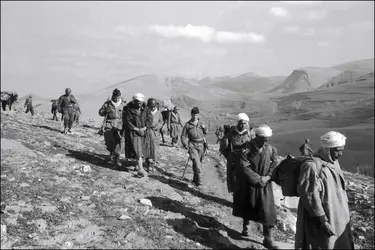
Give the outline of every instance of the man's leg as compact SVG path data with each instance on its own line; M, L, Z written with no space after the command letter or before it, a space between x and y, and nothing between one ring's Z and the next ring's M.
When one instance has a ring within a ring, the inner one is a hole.
M67 132L67 128L68 130L70 116L69 115L69 111L68 109L64 109L63 111L62 118L63 116L64 126L64 131L65 135Z
M117 128L113 128L112 130L113 132L113 136L114 142L113 140L114 152L114 163L119 167L123 166L122 165L119 158L120 157L121 149L121 139L120 132Z
M32 106L30 109L30 110L32 117L34 115L34 111Z
M274 226L269 226L263 225L263 233L264 237L263 244L266 248L271 249L279 249L279 248L275 243L273 238Z
M195 143L189 143L189 148L190 146L189 153L192 160L193 170L194 174L193 181L197 187L198 186L201 185L201 159L199 149L199 144Z
M243 219L243 230L241 234L244 236L249 236L248 231L249 220Z
M75 119L75 113L74 109L70 109L69 112L69 117L68 115L69 119L69 127L68 132L72 132L71 130L73 126Z
M104 136L106 148L109 151L110 155L110 161L113 161L114 159L114 144L113 131L108 129L104 131Z

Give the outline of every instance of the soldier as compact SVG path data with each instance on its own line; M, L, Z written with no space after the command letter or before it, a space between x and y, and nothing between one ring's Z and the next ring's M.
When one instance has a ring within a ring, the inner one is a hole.
M188 150L189 156L192 160L193 164L193 168L194 174L193 181L196 186L201 186L201 165L203 161L205 150L205 135L207 134L207 130L205 125L199 118L199 111L198 107L194 107L191 111L191 119L187 122L183 128L181 136L181 141L184 147Z
M178 138L180 134L180 126L182 127L180 116L178 112L179 109L176 105L168 118L168 129L170 132L170 136L172 139L172 147L175 147L178 141Z
M33 117L34 113L32 102L32 97L30 94L29 97L25 100L24 107L26 107L27 108L25 112L26 113L28 113L30 110L30 112Z
M57 114L58 104L58 100L54 99L56 100L51 100L52 104L51 108L51 112L53 115L52 121L53 120L54 120L58 121Z
M305 139L305 143L300 146L299 149L302 157L303 156L311 155L313 154L313 150L310 148L309 144L310 140L309 139Z
M222 126L221 128L221 126L217 128L215 134L217 138L217 140L216 144L218 144L221 140L223 136Z
M110 161L114 163L119 167L123 166L122 165L119 159L121 148L121 144L123 133L123 126L122 117L124 106L121 97L121 92L116 88L113 92L111 99L105 102L99 111L99 116L105 117L104 132L104 136L105 142L107 149L110 153Z
M159 153L159 140L158 133L160 129L163 125L163 118L161 112L158 110L156 100L152 98L150 98L147 103L147 107L149 108L151 113L153 116L153 121L150 128L146 130L146 135L144 145L144 153L149 157L146 159L148 162L148 169L149 171L151 167L154 171L154 165L157 160Z
M71 90L72 89L68 88L65 91L65 95L60 96L58 104L58 111L62 113L63 114L64 122L64 134L70 133L73 131L71 131L75 118L75 111L74 104L78 102L77 101L75 97L71 94Z

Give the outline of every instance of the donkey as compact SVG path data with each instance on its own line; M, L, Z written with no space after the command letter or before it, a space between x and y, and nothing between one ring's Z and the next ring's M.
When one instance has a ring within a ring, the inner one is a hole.
M1 103L3 111L6 111L6 105L10 106L9 107L9 110L11 110L12 104L16 102L18 102L18 94L15 92L1 91Z

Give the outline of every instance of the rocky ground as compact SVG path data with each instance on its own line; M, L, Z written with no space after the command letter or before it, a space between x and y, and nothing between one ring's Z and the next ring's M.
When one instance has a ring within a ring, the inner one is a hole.
M75 128L73 134L62 135L62 122L51 121L52 116L48 111L37 111L35 116L14 111L1 113L1 248L75 248L187 248L191 249L216 248L238 248L263 249L261 227L255 223L250 224L250 237L241 237L242 220L231 215L232 196L227 192L225 181L225 165L219 158L216 145L210 145L210 151L203 164L204 187L197 189L191 184L192 174L191 162L187 169L185 179L181 179L188 155L185 149L171 147L167 145L161 146L161 157L155 171L149 173L149 178L139 178L133 170L134 162L123 160L124 167L120 170L115 169L108 161L103 138L97 134L101 119L86 119L82 117L80 125ZM368 248L374 244L373 203L373 179L346 173L352 191L348 191L351 204L357 248ZM286 208L280 200L280 190L274 186L279 219L276 239L280 247L286 249L293 248L295 224L295 212Z

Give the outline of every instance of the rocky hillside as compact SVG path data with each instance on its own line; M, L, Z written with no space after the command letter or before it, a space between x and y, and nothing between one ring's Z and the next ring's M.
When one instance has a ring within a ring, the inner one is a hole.
M1 248L126 248L187 248L191 249L218 248L239 248L264 249L259 225L254 223L250 224L250 237L241 237L242 221L231 215L232 196L226 191L224 162L218 158L217 145L210 145L210 151L203 164L204 187L197 189L191 183L192 171L190 162L184 179L180 179L187 160L187 152L181 148L173 148L167 145L161 146L161 156L155 172L150 172L148 178L139 178L133 170L135 163L123 159L124 168L117 170L108 161L103 139L97 132L101 121L84 117L71 135L62 135L62 123L53 121L50 112L38 109L34 117L21 111L1 112ZM373 236L373 179L346 173L350 185L349 196L351 204L357 248L373 246L374 241ZM296 220L293 199L281 201L280 189L274 184L275 197L279 217L276 238L281 248L288 249L292 248ZM362 182L362 186L354 185Z

